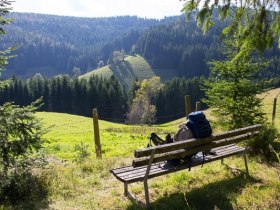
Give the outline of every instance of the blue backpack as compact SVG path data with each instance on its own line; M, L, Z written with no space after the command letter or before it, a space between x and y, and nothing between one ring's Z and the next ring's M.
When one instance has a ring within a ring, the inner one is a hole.
M194 137L195 138L203 138L210 137L212 133L212 129L210 124L209 122L202 111L196 111L198 112L193 112L188 115L188 119L189 119L186 124L190 130L191 130Z

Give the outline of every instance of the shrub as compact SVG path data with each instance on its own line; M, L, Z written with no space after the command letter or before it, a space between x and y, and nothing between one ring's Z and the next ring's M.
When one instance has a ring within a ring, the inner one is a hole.
M38 152L42 147L43 140L42 135L46 132L42 128L41 122L33 115L40 103L38 99L37 101L28 106L22 108L11 103L6 103L2 106L0 106L0 199L15 202L29 195L30 189L32 186L30 181L32 177L31 170L35 167L42 167L45 162L42 154L38 153Z
M86 159L92 154L89 151L89 145L83 143L83 142L82 140L80 144L76 144L75 146L75 150L77 153L77 157L76 155L75 161L80 164L86 160L84 159Z
M280 141L279 143L280 134L275 127L266 125L260 132L260 134L249 142L249 145L252 149L252 153L256 155L259 155L269 162L279 161L280 147Z

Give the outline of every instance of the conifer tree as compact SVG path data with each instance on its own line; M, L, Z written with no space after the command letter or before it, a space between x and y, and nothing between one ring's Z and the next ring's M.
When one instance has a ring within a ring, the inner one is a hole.
M221 125L224 125L229 128L237 128L263 122L264 115L261 110L262 100L256 96L262 91L261 86L257 83L256 76L261 69L265 67L266 64L252 56L252 52L250 51L243 52L240 56L236 57L236 55L240 52L242 45L242 41L239 40L240 35L237 30L234 35L227 38L224 42L226 59L222 61L214 61L210 62L212 75L205 83L207 99L205 101L213 110L214 115L217 117Z
M220 0L211 1L189 0L183 0L186 1L183 10L186 14L188 19L195 18L198 25L202 26L203 31L206 32L215 24L214 15L217 10L220 20L226 22L227 26L223 30L223 34L232 34L239 30L240 35L240 41L242 40L240 47L239 53L235 55L237 57L249 50L255 50L262 52L266 49L272 47L274 40L278 38L278 43L280 47L280 41L279 37L280 33L280 17L279 10L280 6L279 1L275 0L264 1L262 0L249 0L245 1L239 0L226 0L228 1ZM241 27L243 31L240 31Z
M0 27L0 35L2 35L6 34L6 32L3 27L4 26L12 22L13 20L10 18L5 17L9 12L11 10L10 5L11 5L11 1L7 0L2 0L0 6ZM0 51L0 75L1 77L1 72L5 70L5 67L8 63L8 59L12 57L12 56L8 55L12 52L11 51L15 49L15 47L10 47L8 48ZM7 84L7 81L4 81L0 80L0 88Z
M40 105L40 100L37 101L26 107L20 107L11 103L6 103L2 106L0 106L0 182L0 200L5 201L9 200L13 202L28 197L28 193L31 191L29 186L32 175L32 168L37 165L41 167L43 162L43 158L38 156L37 151L42 148L44 140L42 136L45 132L42 128L41 122L35 117L34 113ZM9 12L9 8L11 1L6 0L2 0L0 4L0 24L3 25L9 24L10 20L3 17ZM7 63L8 56L6 56L12 48L7 49L9 50L0 51L0 71L2 71ZM16 80L13 87L15 93L20 91L21 85ZM5 30L0 27L0 34L5 34ZM0 80L0 89L4 82ZM17 97L16 93L13 97Z

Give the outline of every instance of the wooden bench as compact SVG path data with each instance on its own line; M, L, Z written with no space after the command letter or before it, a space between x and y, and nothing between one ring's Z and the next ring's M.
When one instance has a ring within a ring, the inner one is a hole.
M133 199L149 208L150 204L148 186L148 179L171 173L178 171L205 164L217 160L221 160L222 164L224 158L239 154L243 154L247 176L249 176L246 154L248 148L236 145L236 143L249 139L258 135L260 129L263 126L259 124L239 129L233 130L220 134L210 136L212 137L201 139L192 139L158 146L146 148L136 150L134 156L137 158L133 160L132 165L109 170L119 181L124 182L124 194L128 197ZM135 182L143 181L145 194L145 203L137 199L133 194L128 191L128 184L135 183ZM166 167L165 162L175 158L181 158L191 154L211 150L211 152L203 157L196 155L192 160L182 164Z

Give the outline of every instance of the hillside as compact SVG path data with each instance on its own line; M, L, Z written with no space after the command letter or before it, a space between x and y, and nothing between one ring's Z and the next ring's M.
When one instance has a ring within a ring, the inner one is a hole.
M219 21L207 34L203 34L194 21L187 23L184 16L167 17L161 20L146 19L133 16L114 17L104 18L85 18L35 14L25 13L11 13L10 17L14 19L14 22L4 28L8 34L0 43L0 47L5 48L19 44L18 49L12 53L18 56L11 59L6 71L3 73L4 78L12 75L26 79L32 77L34 74L39 73L46 77L50 77L60 74L64 74L73 75L73 69L79 69L82 75L93 69L97 69L100 63L107 63L110 57L115 50L124 50L126 54L132 55L137 54L143 56L157 75L161 76L162 80L171 79L174 75L189 78L209 74L209 67L206 62L215 59L224 59L220 52L221 48L220 33L223 26ZM279 50L277 46L265 53L267 59L272 58L270 71L263 75L271 77L279 74L280 70L279 63ZM130 83L124 80L122 83Z
M119 50L123 48L127 51L131 51L131 45L138 39L140 34L151 26L171 21L171 19L158 20L139 18L135 16L129 16L102 18L86 18L61 16L11 12L9 16L15 20L9 25L4 28L8 34L0 43L1 49L19 44L18 48L13 54L19 55L10 61L10 63L4 76L14 75L19 77L26 78L33 76L37 72L49 77L59 74L67 74L71 75L74 67L80 68L83 74L90 69L96 68L99 61L102 60L107 61L109 54L113 51L115 46ZM124 40L120 46L117 46L118 40Z
M43 123L46 127L53 126L45 136L50 142L45 144L47 156L50 163L40 177L46 182L47 192L44 198L37 201L26 202L19 207L27 209L33 208L59 209L144 209L123 196L123 184L118 181L109 173L109 169L124 165L131 164L134 149L146 146L150 133L155 132L162 136L169 132L175 132L179 124L185 121L185 117L159 126L131 126L99 120L103 160L95 159L95 152L93 138L92 119L74 115L40 112L36 115L41 118ZM242 158L235 157L225 159L225 163L232 167L221 165L219 161L214 162L201 167L194 168L190 171L183 171L148 181L151 187L150 193L152 200L152 206L156 209L207 209L277 209L280 205L279 164L270 165L263 162L258 158L250 157L248 163L251 178L245 179L238 169L244 170L244 163ZM264 108L270 116L271 107L271 99L280 92L280 88L265 93ZM130 190L142 199L144 197L142 183L131 185ZM90 153L82 162L78 162L80 154L86 151ZM279 116L276 125L280 130ZM277 108L277 117L280 112L280 107Z
M92 75L96 75L101 76L107 78L111 77L113 75L117 78L120 83L125 86L128 91L132 86L132 85L136 78L141 81L141 80L150 78L154 76L158 76L160 77L162 82L164 82L173 78L179 76L174 69L152 69L150 65L146 60L145 58L138 54L134 54L136 55L125 57L124 62L121 62L114 65L107 65L92 71L80 76L79 78L87 78L91 76Z
M96 70L90 72L84 75L80 76L80 78L87 78L91 76L92 75L98 75L107 78L112 76L113 74L118 80L123 85L124 85L127 90L129 90L132 86L136 78L141 81L144 79L150 78L154 76L155 76L155 74L151 68L149 64L142 56L138 55L132 55L134 56L129 56L125 57L124 61L119 61L118 63L105 66Z
M221 35L221 30L225 27L225 23L218 21L218 17L214 15L215 24L209 31L207 34L202 33L201 28L197 27L196 22L191 20L190 22L186 23L185 17L181 16L172 22L151 27L143 33L141 35L135 44L135 52L143 56L149 63L153 69L163 70L168 69L172 71L179 76L190 78L197 76L208 76L210 72L209 62L215 60L223 60L225 57L223 53L223 49ZM264 53L265 59L271 60L271 64L268 69L264 68L261 74L263 77L274 77L280 74L279 62L280 60L280 50L275 44L272 48Z

